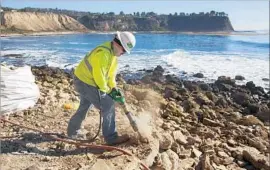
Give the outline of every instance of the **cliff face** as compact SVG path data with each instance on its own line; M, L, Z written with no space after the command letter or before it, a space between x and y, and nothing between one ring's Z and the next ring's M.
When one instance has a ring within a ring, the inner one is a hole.
M189 16L191 17L183 16L172 16L174 17L170 17L168 21L168 29L172 31L200 31L204 32L211 31L232 31L234 30L228 17L223 16L225 17L214 16L210 17L206 16L201 16L195 17Z
M117 30L122 31L126 30L131 31L186 31L197 32L220 31L224 31L229 32L234 30L228 17L226 16L209 16L203 15L183 16L161 15L146 17L140 17L129 15L98 15L91 15L75 16L71 17L63 14L46 13L34 12L5 12L1 14L1 30L22 31L84 31L88 30L103 31L113 31Z
M46 13L24 12L4 12L1 16L1 27L7 29L11 29L27 31L80 31L87 30L87 28L74 19L68 16L60 14Z
M84 16L77 19L77 20L91 30L99 30L106 31L121 30L144 31L188 31L197 32L220 31L225 31L229 32L234 30L228 17L226 16L178 16L156 17L150 17L146 18L136 17L124 17L120 18L114 17L94 17Z

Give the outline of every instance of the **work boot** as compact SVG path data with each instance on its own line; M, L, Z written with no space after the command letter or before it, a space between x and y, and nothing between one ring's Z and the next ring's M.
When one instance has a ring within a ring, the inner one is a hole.
M69 136L71 139L76 140L86 140L87 139L86 136L87 131L85 130L79 129L81 130L77 130L76 133L76 134Z
M108 143L106 144L111 146L116 145L127 142L130 138L127 134L119 136L112 142L108 142L110 143L106 142Z

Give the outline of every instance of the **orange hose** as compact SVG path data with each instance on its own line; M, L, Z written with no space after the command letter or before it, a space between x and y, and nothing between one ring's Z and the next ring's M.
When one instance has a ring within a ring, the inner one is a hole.
M66 143L75 145L80 146L84 146L88 148L103 149L110 151L115 150L123 153L129 156L133 156L132 154L122 149L116 147L104 145L97 145L81 143L59 138L54 136L50 134L49 135L42 131L37 129L28 127L23 125L18 124L2 118L0 116L0 119L1 121L9 123L23 128L38 132L42 134L58 141L64 142ZM140 162L140 163L144 168L146 170L150 170L144 163Z

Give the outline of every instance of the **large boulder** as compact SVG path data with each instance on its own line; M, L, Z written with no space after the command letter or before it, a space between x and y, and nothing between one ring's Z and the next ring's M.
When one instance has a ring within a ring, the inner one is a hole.
M201 73L197 73L193 75L193 77L202 78L205 76Z
M191 99L186 99L188 100L183 101L181 105L183 106L185 112L188 112L192 109L198 109L201 107L199 105L190 98Z
M237 121L238 123L246 126L259 125L263 126L264 125L259 119L252 115L248 115L241 118L241 119Z
M165 81L165 77L163 76L164 70L159 64L154 70L152 74L152 80L159 82L164 82Z
M185 88L186 88L190 91L199 91L199 88L197 83L196 82L188 81L184 81L183 83Z
M165 150L167 150L171 148L173 141L173 140L172 136L168 133L164 133L159 141L159 145L160 149Z
M231 77L221 76L217 78L219 79L215 81L215 84L223 84L221 83L226 84L230 85L235 86L235 80L230 78Z
M257 114L256 113L256 117L258 117L261 121L265 122L269 122L270 120L270 108L266 105L261 105L259 108L259 110Z
M233 101L237 103L238 104L243 106L244 105L248 105L249 102L250 104L251 98L247 93L241 92L236 92L232 94Z
M212 91L212 88L206 83L200 83L199 86L201 90L206 91Z
M175 141L182 145L184 145L188 144L186 136L182 134L182 133L179 129L178 131L174 131L173 133L173 137Z
M243 151L243 158L248 161L256 168L261 169L266 169L264 170L270 169L270 163L268 158L262 154L256 149L251 147L246 147Z
M239 81L245 80L245 77L244 77L240 75L236 75L235 78L235 80L241 80Z

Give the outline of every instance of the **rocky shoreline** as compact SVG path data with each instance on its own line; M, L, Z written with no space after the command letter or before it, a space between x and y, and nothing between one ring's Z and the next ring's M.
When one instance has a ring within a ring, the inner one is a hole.
M253 82L249 82L244 85L236 85L235 80L228 77L220 77L213 83L196 82L181 80L173 75L164 75L163 67L157 66L153 71L149 71L139 80L125 80L121 74L116 75L119 87L123 89L131 111L138 117L151 116L148 124L151 129L151 139L149 144L141 143L130 127L127 120L120 107L117 104L116 113L117 126L120 133L129 133L133 139L126 144L120 145L120 148L130 151L152 169L169 169L180 170L202 169L211 170L218 169L222 170L269 169L270 165L269 161L270 155L269 135L270 107L269 93L265 92L262 87L256 86ZM17 136L10 139L1 139L0 169L81 169L96 169L100 166L104 169L140 169L138 162L135 158L122 155L116 152L98 152L90 151L85 148L79 149L71 145L56 141L50 141L36 133L12 126L2 124L0 136ZM40 88L41 96L35 107L9 116L9 120L48 132L66 133L66 126L75 109L67 109L62 106L67 103L75 104L79 102L78 94L74 91L72 75L64 70L43 66L41 67L32 67L32 71L36 78L36 82ZM90 111L83 128L92 133L96 133L99 117L99 112L95 109ZM94 144L103 144L101 133Z

